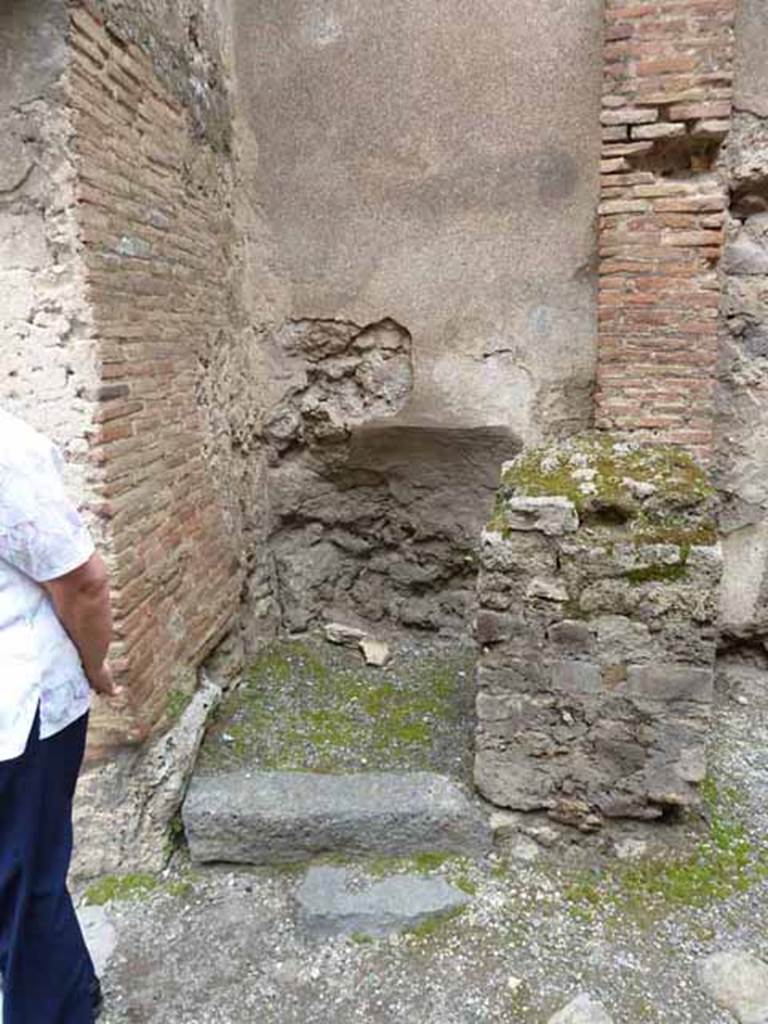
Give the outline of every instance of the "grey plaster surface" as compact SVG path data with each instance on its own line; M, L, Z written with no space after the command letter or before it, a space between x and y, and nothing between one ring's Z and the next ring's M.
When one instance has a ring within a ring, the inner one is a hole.
M736 31L737 53L735 88L735 105L738 110L747 111L762 117L768 117L768 5L762 0L738 0L737 8L738 14Z
M0 118L4 112L3 108L11 109L48 91L57 81L66 63L66 36L67 16L66 5L55 0L10 0L0 6L0 74L2 78L2 99L0 103ZM8 152L4 145L2 153Z
M355 0L308 4L300 0L237 1L234 5L236 80L242 131L243 183L263 219L254 246L269 238L272 248L266 273L288 316L339 317L365 323L389 315L412 332L415 348L417 384L409 414L445 423L506 425L522 436L533 436L544 424L587 415L586 395L580 392L591 378L594 360L594 215L597 185L602 3L597 0L486 0L478 5L459 0L395 0L386 4Z

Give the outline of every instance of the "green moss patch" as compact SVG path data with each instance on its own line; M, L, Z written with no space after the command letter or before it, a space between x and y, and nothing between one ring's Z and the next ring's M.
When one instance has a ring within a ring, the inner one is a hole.
M572 916L582 919L592 919L599 911L640 921L651 921L680 906L701 907L745 891L768 877L768 844L752 841L740 817L740 801L733 791L718 788L711 778L704 783L702 793L708 820L707 832L689 856L668 861L651 858L633 864L614 866L599 872L591 872L575 878L566 889L566 896L570 903Z
M135 873L123 875L111 875L103 877L89 887L84 894L84 902L88 905L100 906L115 901L124 901L141 902L156 894L164 894L176 898L183 898L193 893L196 876L187 871L167 881L156 875L149 873Z
M357 650L330 645L320 637L304 641L279 641L266 648L249 669L243 684L222 703L203 745L199 765L202 772L232 769L247 764L263 770L334 772L411 769L440 770L463 776L468 770L475 653L470 649L425 647L395 655L384 670L366 666Z
M430 939L439 932L447 925L455 921L465 913L466 908L462 907L437 915L412 928L408 929L404 933L405 936L413 941L422 942Z
M688 574L687 559L685 555L679 562L668 564L655 564L640 568L626 571L623 575L631 584L639 585L649 582L677 582L685 579Z
M586 528L622 530L638 543L670 543L689 546L714 543L717 537L714 513L715 492L704 471L686 451L667 445L642 445L617 439L607 434L588 434L523 453L504 470L491 527L504 530L505 502L512 496L542 497L561 496L572 500Z
M113 901L136 900L146 899L153 893L157 891L160 884L156 876L146 873L135 873L120 876L114 875L104 877L87 889L84 897L86 904L99 906Z

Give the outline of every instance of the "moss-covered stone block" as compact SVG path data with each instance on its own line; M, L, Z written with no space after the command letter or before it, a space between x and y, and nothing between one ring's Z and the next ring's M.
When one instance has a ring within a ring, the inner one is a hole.
M646 446L606 435L589 434L525 452L504 467L493 516L482 538L475 634L481 648L478 684L475 781L490 801L521 810L546 809L557 819L592 830L607 816L654 818L696 802L705 764L704 753L711 699L721 558L715 527L715 495L704 471L688 453L665 446Z

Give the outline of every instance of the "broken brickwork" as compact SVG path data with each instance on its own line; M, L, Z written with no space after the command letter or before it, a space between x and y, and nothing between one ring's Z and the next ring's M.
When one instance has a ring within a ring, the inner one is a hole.
M606 15L599 247L599 324L596 420L598 428L639 433L648 439L682 445L706 461L713 451L714 382L718 351L720 290L718 269L728 191L720 166L720 151L729 130L732 98L735 0L660 0L651 4L607 0Z

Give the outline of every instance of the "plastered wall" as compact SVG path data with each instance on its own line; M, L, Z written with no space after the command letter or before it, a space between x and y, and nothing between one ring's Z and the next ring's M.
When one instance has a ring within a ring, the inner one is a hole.
M402 422L461 427L500 426L524 440L588 422L594 362L595 213L599 153L598 122L601 73L602 7L600 0L483 0L479 3L396 0L385 5L362 0L270 0L259 4L238 0L234 4L236 93L242 149L242 186L259 217L254 247L272 246L267 272L253 275L252 290L270 294L275 317L342 318L362 325L390 316L414 338L415 386Z

